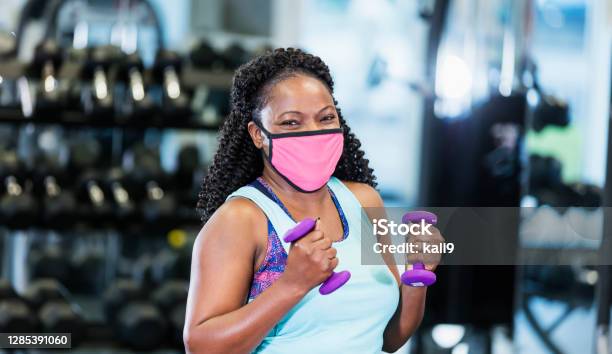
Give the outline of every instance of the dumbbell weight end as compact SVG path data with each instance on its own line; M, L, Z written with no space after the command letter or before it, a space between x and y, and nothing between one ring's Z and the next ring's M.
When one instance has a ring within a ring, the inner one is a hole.
M404 284L414 287L426 287L431 285L436 282L436 275L435 273L424 268L424 263L414 263L411 270L407 270L401 275L401 279Z
M351 276L350 272L345 270L340 272L333 272L331 276L323 282L319 289L319 293L323 295L327 295L333 292L345 284L349 280Z
M306 218L300 222L286 233L282 239L286 242L293 242L298 240L304 236L308 233L314 228L316 224L316 220L312 218Z

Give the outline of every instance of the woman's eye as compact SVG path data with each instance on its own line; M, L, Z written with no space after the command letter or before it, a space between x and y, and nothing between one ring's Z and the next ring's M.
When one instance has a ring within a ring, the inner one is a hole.
M281 125L285 126L289 126L296 125L299 123L295 120L286 120L281 122Z
M330 115L332 114L325 116L324 116L321 121L330 121L335 119L336 118L335 115Z

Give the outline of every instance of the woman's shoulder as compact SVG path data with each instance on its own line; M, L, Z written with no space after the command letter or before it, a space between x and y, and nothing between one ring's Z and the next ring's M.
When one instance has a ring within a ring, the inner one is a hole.
M260 208L256 204L256 203L249 199L241 196L236 196L224 202L213 215L218 214L222 219L243 220L251 220L259 218L264 215Z
M234 197L224 202L213 214L210 218L203 226L199 235L213 234L217 235L221 234L228 238L238 237L244 239L245 236L254 234L255 231L265 227L266 220L265 215L257 205L252 201L243 197Z
M368 184L359 182L349 181L342 180L341 182L352 192L360 203L362 207L383 207L383 202L378 191L375 188Z

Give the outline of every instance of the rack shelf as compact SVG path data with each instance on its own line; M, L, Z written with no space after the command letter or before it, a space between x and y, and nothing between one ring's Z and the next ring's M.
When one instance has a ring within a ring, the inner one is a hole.
M172 129L193 130L217 132L219 129L219 125L208 125L198 122L195 118L189 119L173 120L165 119L158 115L149 118L145 121L140 121L132 120L123 122L112 119L107 120L99 119L90 119L79 112L75 111L64 111L52 117L24 117L19 109L15 108L0 108L0 123L6 123L16 125L20 125L32 123L36 124L59 125L69 128L115 128L138 129L156 128L161 129Z

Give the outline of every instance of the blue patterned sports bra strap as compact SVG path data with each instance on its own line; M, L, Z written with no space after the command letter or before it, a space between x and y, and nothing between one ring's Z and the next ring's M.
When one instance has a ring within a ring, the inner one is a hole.
M339 202L342 207L344 212L349 220L356 218L355 220L360 220L362 212L362 208L360 203L350 189L341 181L337 177L332 177L328 183L329 188L332 190Z

